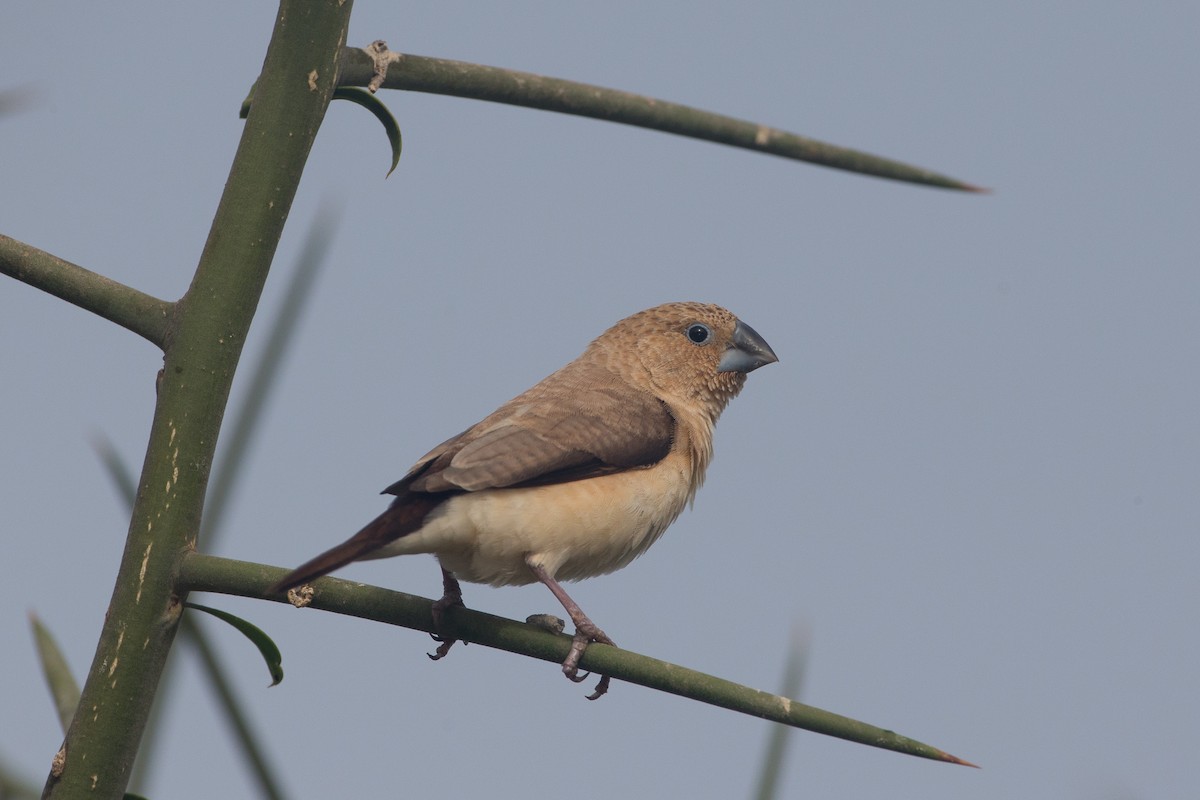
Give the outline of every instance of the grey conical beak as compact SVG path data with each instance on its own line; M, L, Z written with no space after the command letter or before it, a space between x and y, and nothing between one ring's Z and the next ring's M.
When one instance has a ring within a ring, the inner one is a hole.
M752 327L739 320L733 332L729 348L721 355L718 366L718 372L735 372L748 373L762 366L778 361L777 356L763 338Z

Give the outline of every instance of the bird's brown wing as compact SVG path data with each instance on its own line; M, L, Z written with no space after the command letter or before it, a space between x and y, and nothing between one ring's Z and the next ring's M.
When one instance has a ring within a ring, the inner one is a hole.
M505 405L483 421L432 450L401 480L384 491L398 496L407 491L434 493L549 484L586 478L654 464L667 455L675 435L675 421L666 404L653 395L616 380L602 368L574 364L575 369L562 371Z
M664 401L612 378L605 370L575 362L508 403L476 425L433 449L401 480L384 491L397 497L388 509L346 541L301 565L275 584L270 591L279 592L322 576L422 527L426 515L452 494L483 489L560 483L651 465L668 455L675 433L675 420Z

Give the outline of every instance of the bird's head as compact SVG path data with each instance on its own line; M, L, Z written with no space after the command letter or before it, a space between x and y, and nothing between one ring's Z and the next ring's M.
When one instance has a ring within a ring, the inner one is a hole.
M778 360L771 348L756 331L721 306L691 302L679 302L661 305L632 315L613 326L594 342L593 346L605 350L608 357L622 366L644 388L669 402L700 403L713 421L729 400L739 392L749 372Z

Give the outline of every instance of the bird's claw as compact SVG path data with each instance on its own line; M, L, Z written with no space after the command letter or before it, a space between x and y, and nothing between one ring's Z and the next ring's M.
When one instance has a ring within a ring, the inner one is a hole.
M593 624L579 626L573 638L572 645L567 657L562 664L563 673L571 681L577 683L584 681L591 675L590 671L580 675L578 665L581 658L588 645L593 642L616 646L614 641ZM593 693L586 697L590 700L595 700L607 693L610 682L610 676L602 675Z
M593 701L598 699L605 694L606 694L609 688L610 680L609 676L601 676L594 692L586 697L587 700Z
M445 657L453 645L459 640L453 639L446 639L431 633L431 638L440 643L434 653L426 653L430 659L435 661Z

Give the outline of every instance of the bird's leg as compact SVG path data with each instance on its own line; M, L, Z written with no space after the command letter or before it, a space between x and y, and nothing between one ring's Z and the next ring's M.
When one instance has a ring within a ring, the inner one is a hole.
M444 611L448 608L454 606L464 606L460 584L452 573L442 567L443 596L432 604L432 615L435 628L441 629ZM446 656L457 639L447 639L436 633L431 633L431 637L440 643L435 652L427 655L433 660L438 660Z
M564 675L575 683L585 679L587 674L578 677L578 664L587 646L593 641L616 647L615 642L596 625L587 616L562 587L543 567L535 563L528 555L525 562L535 576L555 595L573 621L576 629L571 648L562 666ZM602 675L594 692L587 697L591 700L597 699L608 691L610 678Z

